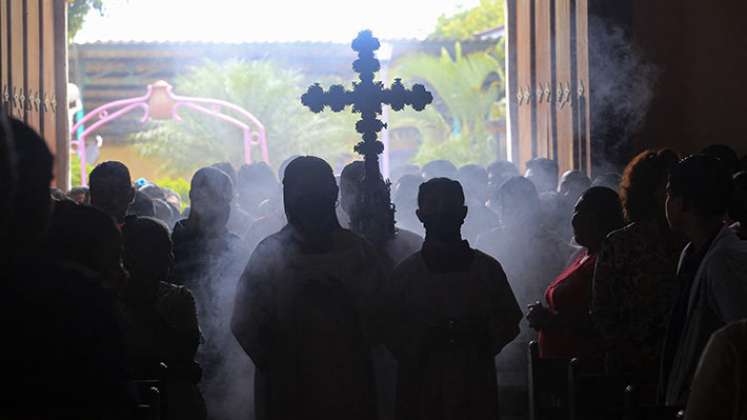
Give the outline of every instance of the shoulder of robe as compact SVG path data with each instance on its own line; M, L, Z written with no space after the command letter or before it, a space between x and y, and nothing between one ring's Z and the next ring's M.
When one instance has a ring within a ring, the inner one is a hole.
M290 232L284 228L277 232L268 236L260 241L251 256L274 255L278 253L278 252L286 249L289 245L291 239L290 236Z
M421 236L416 233L406 229L398 228L397 231L397 236L404 241L413 242L420 242L421 244L425 240Z
M501 264L498 260L487 254L479 250L474 249L475 257L475 263L480 269L485 270L492 272L498 271L505 276L505 273Z
M421 251L417 251L396 265L391 275L393 277L404 275L420 269L423 265Z

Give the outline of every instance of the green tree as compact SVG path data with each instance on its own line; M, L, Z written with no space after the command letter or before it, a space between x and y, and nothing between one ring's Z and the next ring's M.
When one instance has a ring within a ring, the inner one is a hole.
M242 107L254 115L265 126L271 163L276 166L292 155L312 154L323 158L335 165L351 154L353 145L359 141L359 136L355 131L354 122L357 117L350 112L314 114L301 104L300 97L309 84L300 72L280 66L270 61L233 61L222 63L208 61L175 80L174 90L177 94L222 99ZM195 169L220 161L228 161L237 166L244 162L242 134L238 128L209 116L182 108L178 111L183 121L166 121L151 123L150 130L133 135L141 154L158 157L163 163L164 169L174 175L189 176ZM255 147L253 157L260 158L259 150Z
M81 28L87 15L92 9L97 11L98 13L103 14L104 9L103 0L68 0L68 39L72 40Z
M457 164L476 163L487 163L495 159L501 146L489 130L489 122L505 118L504 97L503 63L497 57L496 53L478 52L463 56L460 45L456 44L453 58L445 48L439 57L418 53L406 56L396 63L392 73L400 75L410 83L421 82L434 94L434 103L422 112L407 111L391 114L390 119L392 128L413 127L420 133L422 143L414 159L416 163L422 164L435 159L448 159Z
M505 0L480 0L479 5L451 16L447 16L443 15L439 17L436 28L429 38L444 38L456 40L465 40L472 39L475 34L493 28L504 25L505 21Z
M70 182L73 187L81 185L81 177L80 166L81 162L79 157L77 153L71 151L70 156ZM90 164L86 164L86 173L90 174L94 167Z

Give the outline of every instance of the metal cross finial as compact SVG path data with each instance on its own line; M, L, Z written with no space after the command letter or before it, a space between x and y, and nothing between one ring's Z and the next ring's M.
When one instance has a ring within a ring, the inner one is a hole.
M394 210L389 198L389 185L383 182L378 163L378 155L384 151L384 144L377 140L378 133L387 126L378 117L382 112L382 105L389 105L394 111L401 111L407 104L417 111L422 111L434 99L421 83L413 85L412 89L405 88L400 79L396 79L390 88L384 88L383 82L374 80L375 73L380 70L380 63L373 54L381 46L379 40L373 36L369 29L359 33L352 43L351 48L358 53L358 57L353 63L353 68L359 76L359 82L353 82L353 90L347 90L341 85L333 85L325 92L318 83L311 86L301 98L302 103L315 113L321 112L328 105L332 111L339 112L349 105L353 105L353 113L361 113L361 118L356 124L356 131L362 135L362 141L355 146L355 151L363 155L365 163L365 180L360 200L361 208L366 209L366 220L353 221L354 229L374 242L394 235ZM391 225L386 232L379 232L376 223ZM382 212L391 214L391 222L380 219ZM386 204L388 211L382 210Z

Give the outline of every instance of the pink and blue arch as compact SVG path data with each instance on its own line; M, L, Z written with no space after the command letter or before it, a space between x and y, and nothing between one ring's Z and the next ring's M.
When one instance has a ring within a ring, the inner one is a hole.
M81 163L81 185L87 185L87 178L86 167L87 161L85 141L88 136L101 127L137 109L142 109L144 113L141 122L152 120L171 120L182 121L178 113L180 108L187 108L213 117L240 128L243 134L244 161L249 165L253 160L252 152L254 147L258 147L261 155L261 160L269 164L269 156L265 128L259 120L246 110L234 104L225 101L214 99L174 95L172 86L164 81L157 81L147 87L147 91L144 96L114 101L103 105L91 111L70 128L71 138L77 134L77 138L71 140L71 145L75 147ZM230 114L223 112L230 109ZM85 127L82 131L78 131L81 127Z

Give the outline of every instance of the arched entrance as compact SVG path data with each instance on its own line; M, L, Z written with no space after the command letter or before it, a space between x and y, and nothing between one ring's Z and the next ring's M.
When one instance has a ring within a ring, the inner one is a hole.
M234 104L221 100L206 98L179 96L174 94L172 86L164 81L157 81L147 87L147 93L143 96L110 102L99 107L86 114L83 118L70 128L70 137L74 136L80 127L91 122L75 139L71 140L71 146L75 146L81 163L81 185L87 185L87 177L86 168L87 160L85 144L86 137L99 128L113 121L138 108L143 109L144 113L141 122L145 122L149 120L165 120L170 119L181 121L178 112L179 108L188 108L224 121L240 128L243 133L244 159L247 164L252 163L252 147L256 146L260 148L261 160L269 164L269 157L266 136L266 130L259 120L246 110ZM233 114L224 113L223 109L232 110Z

